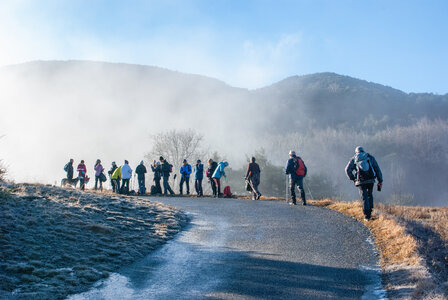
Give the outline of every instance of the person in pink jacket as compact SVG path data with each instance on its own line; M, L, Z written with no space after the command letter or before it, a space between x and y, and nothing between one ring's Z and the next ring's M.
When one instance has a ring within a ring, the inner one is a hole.
M104 170L103 166L102 166L100 158L99 160L98 158L94 167L95 173L95 184L94 188L95 190L99 189L97 187L98 181L100 184L100 189L102 192L103 188L102 185L102 181L100 177L102 173Z

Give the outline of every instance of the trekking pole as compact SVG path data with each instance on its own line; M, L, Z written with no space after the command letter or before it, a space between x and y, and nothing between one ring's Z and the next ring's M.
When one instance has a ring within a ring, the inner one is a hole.
M312 195L311 190L309 186L305 180L304 181L304 182L309 192L311 199L315 200L314 199L314 197Z
M288 204L288 193L289 181L288 183L289 179L289 177L290 176L286 175L286 179L285 181L286 185L285 192L285 200Z

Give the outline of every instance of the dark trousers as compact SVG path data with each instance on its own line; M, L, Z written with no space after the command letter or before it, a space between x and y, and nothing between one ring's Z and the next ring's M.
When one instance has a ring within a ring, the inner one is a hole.
M210 180L210 182L212 190L213 196L216 196L217 194L217 189L216 184L213 178L209 178Z
M359 186L358 186L360 193L361 198L363 202L363 212L366 218L370 219L373 208L373 193L374 183L370 183L368 184L363 184Z
M129 194L129 183L130 179L122 179L122 185L121 190L123 194Z
M195 179L195 189L198 196L202 196L203 195L202 182L203 179L202 178L200 179Z
M184 181L186 183L186 187L187 193L188 194L190 193L190 189L189 185L190 177L182 176L181 177L179 189L181 195L183 191L183 185Z
M102 186L102 182L100 178L100 176L95 176L95 184L94 189L97 190L97 185L99 181L100 185L100 189L102 192L103 187Z
M157 178L157 179L155 178L154 180L155 184L156 194L162 194L162 190L160 182L161 180L161 178Z
M139 192L139 194L144 195L146 192L145 181L145 177L141 178L138 178Z
M255 174L249 178L250 181L253 188L253 198L256 199L259 197L257 196L262 194L259 192L258 187L260 183L260 174Z
M214 181L216 186L217 194L214 195L216 196L220 196L221 194L221 187L220 178L213 178Z
M296 185L299 190L301 195L301 199L305 205L306 201L305 194L305 191L303 185L303 176L296 176L298 177L292 178L290 180L290 190L292 199L292 203L296 204L296 195L295 191Z
M173 196L174 192L170 186L169 183L169 176L163 176L164 195L167 195L168 190Z
M83 176L79 176L80 185L80 189L83 190L85 190L85 177Z

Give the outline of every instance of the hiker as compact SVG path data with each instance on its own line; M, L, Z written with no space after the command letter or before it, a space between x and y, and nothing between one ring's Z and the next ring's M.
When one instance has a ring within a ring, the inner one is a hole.
M184 194L183 193L183 184L185 181L186 187L186 194L189 195L190 193L190 189L189 185L190 175L192 173L192 169L190 163L189 165L186 159L184 159L183 162L183 164L180 169L181 178L179 187L180 195Z
M194 170L195 188L198 197L199 197L203 196L203 192L202 185L203 175L204 167L200 160L197 160L197 162L194 168Z
M163 180L164 194L166 197L168 190L172 196L173 194L174 196L174 192L172 189L169 184L169 180L170 174L172 171L172 165L167 162L161 155L160 158L162 173Z
M100 176L104 170L103 166L101 165L101 161L102 160L98 159L97 160L94 167L95 173L95 184L94 189L97 190L97 185L99 181L100 185L100 189L102 192L103 187L102 186L102 181L100 177Z
M260 183L260 173L261 173L259 165L254 161L256 161L255 157L252 157L247 169L246 175L246 179L249 183L249 184L252 188L253 196L253 200L257 200L261 198L261 193L259 192L258 187Z
M206 176L208 179L211 185L213 197L215 197L219 194L217 194L217 189L216 184L212 177L212 176L216 169L218 165L217 162L213 161L214 160L210 158L208 161L208 168L206 172Z
M287 174L289 174L290 184L290 189L292 201L291 205L296 205L296 196L295 189L296 185L299 190L301 195L302 203L305 207L306 203L305 192L303 185L303 180L307 173L307 168L304 162L300 157L296 156L296 152L291 150L289 153L289 158L286 165L285 172Z
M78 164L77 169L78 173L78 177L80 181L80 188L81 190L85 190L85 185L86 175L87 171L86 166L84 162L84 160L81 160L80 164Z
M145 166L144 165L144 161L142 160L135 170L135 172L137 175L139 189L139 193L140 195L144 195L146 191L145 184L145 173L147 173L147 170Z
M371 155L364 151L363 147L358 146L355 150L355 155L349 162L345 170L347 175L351 181L353 181L358 188L363 202L363 211L366 221L370 220L373 208L373 191L375 180L376 178L378 181L378 191L381 191L383 180L382 173L376 159Z
M227 178L224 170L228 165L228 162L226 161L222 161L224 162L220 162L217 167L212 176L213 180L215 181L217 192L217 196L214 197L222 197L221 190L221 180L220 182L221 177Z
M115 162L116 161L113 161L111 167L111 168L108 172L112 189L113 192L117 192L117 190L116 186L115 181L112 177L114 173L114 171L118 168Z
M152 163L151 168L154 174L154 176L153 180L155 183L154 188L155 186L154 194L162 194L162 189L160 183L162 176L162 169L160 161L157 161L157 163L154 159L153 165Z
M70 183L73 181L74 170L73 165L74 160L73 159L69 159L71 160L64 166L64 171L68 172L67 173L67 178Z
M120 186L121 176L121 168L123 167L119 166L121 167L116 167L112 174L111 179L113 186L113 190L118 194L122 193L121 192Z
M132 170L127 160L126 161L125 159L124 164L121 168L121 173L122 183L121 190L122 188L122 193L128 195L129 193L129 183L132 176Z

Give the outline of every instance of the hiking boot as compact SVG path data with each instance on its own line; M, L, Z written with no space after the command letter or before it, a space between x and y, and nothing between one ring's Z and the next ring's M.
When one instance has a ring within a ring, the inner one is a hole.
M261 198L262 194L261 193L257 195L256 200L259 200Z
M303 207L304 206L308 205L307 204L306 201L302 202Z

